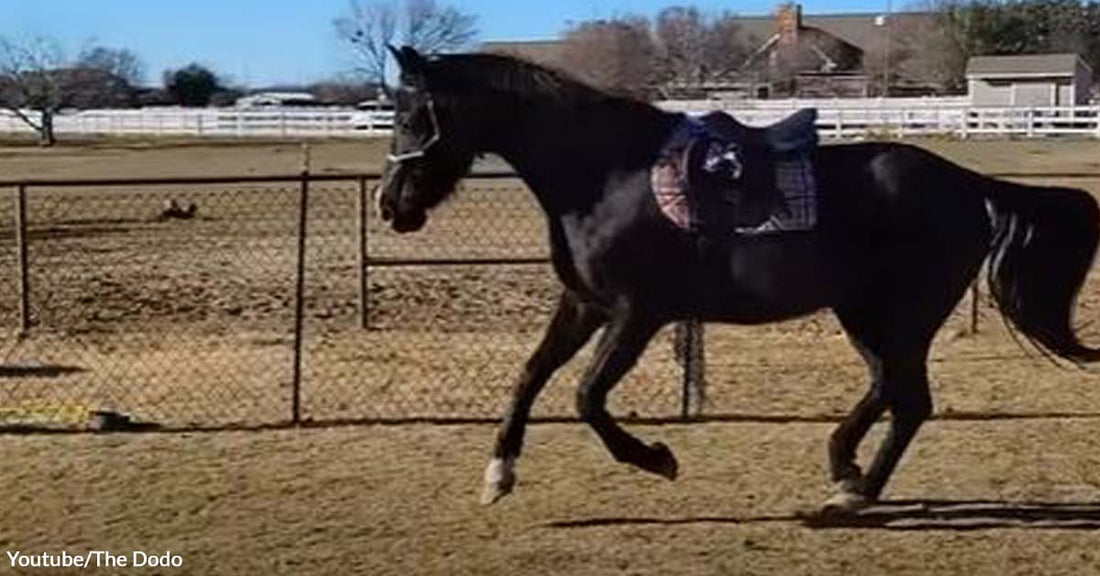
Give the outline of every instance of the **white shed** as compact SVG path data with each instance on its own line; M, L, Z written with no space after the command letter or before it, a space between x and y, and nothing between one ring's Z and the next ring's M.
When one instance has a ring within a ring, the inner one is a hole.
M1038 107L1088 105L1093 80L1091 68L1076 54L1051 54L1045 55L993 56L972 57L968 62L966 73L971 104L975 106L1007 107L1011 106Z

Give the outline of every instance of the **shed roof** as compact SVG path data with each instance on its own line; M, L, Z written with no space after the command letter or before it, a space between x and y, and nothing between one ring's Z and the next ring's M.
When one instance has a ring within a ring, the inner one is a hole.
M1075 74L1079 62L1084 65L1079 56L1072 53L1059 54L1000 56L980 56L969 58L965 75L977 77L1007 77L1018 75L1071 76Z

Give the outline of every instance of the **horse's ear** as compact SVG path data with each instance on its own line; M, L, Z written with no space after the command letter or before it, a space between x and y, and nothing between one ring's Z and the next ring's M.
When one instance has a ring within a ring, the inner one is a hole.
M403 52L394 47L392 44L387 44L386 47L388 51L392 54L398 64L399 68L404 69L405 64L404 60L404 56Z
M404 46L399 50L391 46L387 46L398 63L401 70L401 75L402 83L412 86L422 86L426 84L427 61L417 50L409 46Z
M406 45L401 48L402 59L403 63L403 69L409 72L420 74L425 73L427 68L427 60L414 48Z

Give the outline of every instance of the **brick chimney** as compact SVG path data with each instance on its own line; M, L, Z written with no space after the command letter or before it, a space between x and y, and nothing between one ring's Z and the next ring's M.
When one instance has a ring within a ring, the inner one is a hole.
M775 14L776 33L779 35L779 45L785 47L793 47L798 45L798 35L802 25L802 9L800 4L789 2L778 5Z

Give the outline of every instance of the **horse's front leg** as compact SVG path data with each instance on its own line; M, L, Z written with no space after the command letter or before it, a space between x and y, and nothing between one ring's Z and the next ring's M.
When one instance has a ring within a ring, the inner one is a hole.
M604 322L606 317L603 313L579 301L568 290L560 297L557 309L537 349L525 365L514 386L512 399L501 424L491 460L485 472L485 482L481 500L483 504L492 504L510 492L514 486L516 479L514 470L515 462L521 453L524 433L533 402L553 373L575 355Z
M678 465L671 451L663 444L647 445L618 425L607 411L605 406L608 393L634 365L652 337L660 327L660 323L648 318L628 313L623 313L612 318L600 341L592 361L578 389L577 404L581 418L591 426L617 461L628 463L671 480L677 476Z

